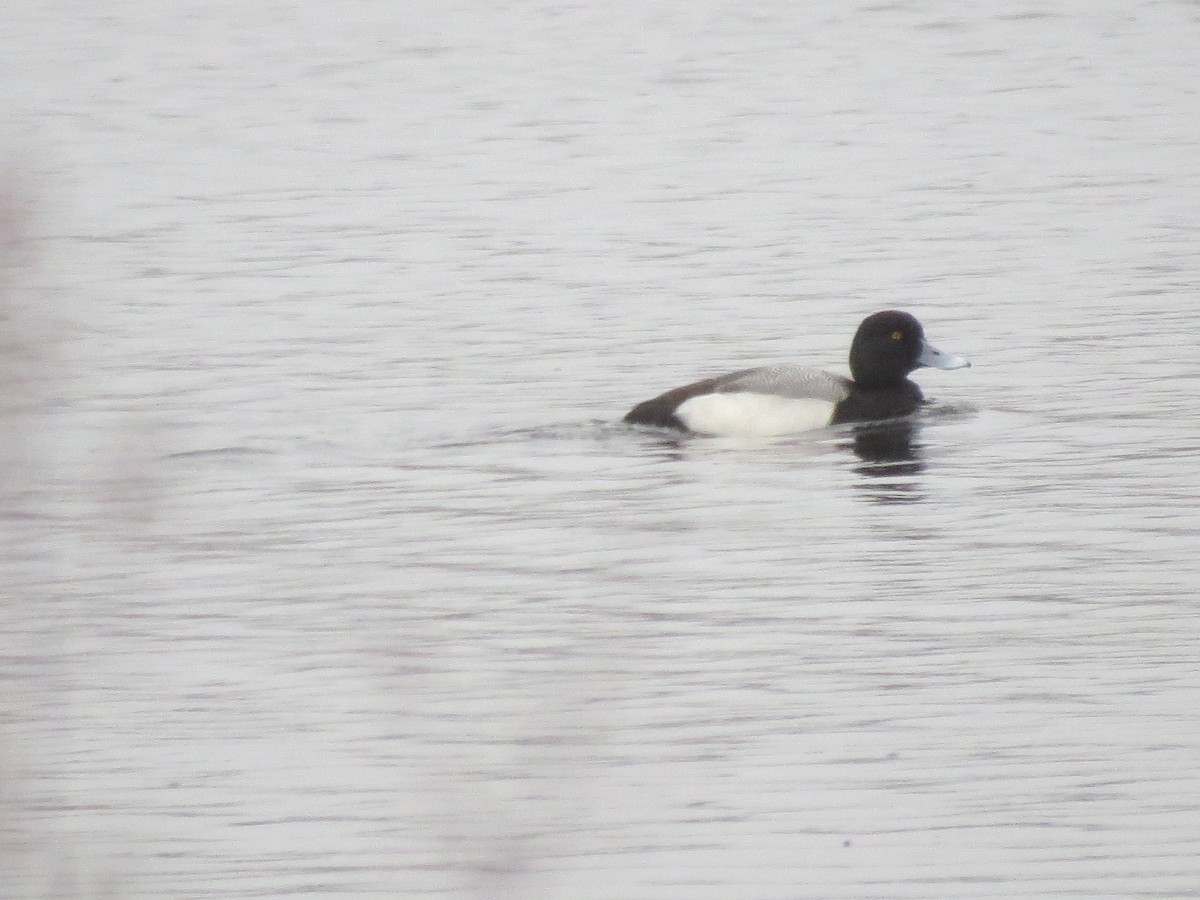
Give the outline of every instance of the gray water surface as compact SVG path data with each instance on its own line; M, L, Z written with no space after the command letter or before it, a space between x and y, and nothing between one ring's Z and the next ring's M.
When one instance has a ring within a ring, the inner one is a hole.
M38 5L5 24L4 349L0 699L0 896L137 898L362 897L678 898L1191 897L1200 893L1200 619L1197 615L1200 382L1200 5L1186 2L1003 4L673 4L172 2ZM849 337L864 314L895 306L919 315L933 344L972 359L971 370L916 374L933 403L916 421L882 431L831 430L769 442L692 439L615 425L631 404L698 377L777 360L844 370Z

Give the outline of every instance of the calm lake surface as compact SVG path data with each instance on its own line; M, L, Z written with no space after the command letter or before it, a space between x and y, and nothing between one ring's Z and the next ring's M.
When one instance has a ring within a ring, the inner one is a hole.
M1200 894L1200 355L1200 3L599 3L136 1L120 4L37 3L4 24L0 379L5 436L0 479L0 898L392 897L755 900L866 898L1194 897ZM933 404L908 425L755 442L686 438L616 425L631 404L698 377L776 360L841 371L858 320L886 307L918 314L933 344L973 360L970 370L917 373Z

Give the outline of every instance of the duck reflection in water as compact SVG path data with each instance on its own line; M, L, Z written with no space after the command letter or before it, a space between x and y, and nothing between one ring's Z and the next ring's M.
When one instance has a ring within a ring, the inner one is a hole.
M923 458L923 448L918 439L919 424L911 420L898 420L884 423L868 423L855 426L848 445L863 463L854 470L865 478L859 486L873 501L881 503L901 503L916 502L925 498L915 477L924 471L926 464Z

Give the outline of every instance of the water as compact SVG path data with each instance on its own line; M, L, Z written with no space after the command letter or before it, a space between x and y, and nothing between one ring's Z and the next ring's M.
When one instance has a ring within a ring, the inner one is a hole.
M5 456L0 847L4 898L321 896L659 898L1191 897L1200 891L1200 750L1196 530L1200 138L1197 4L863 4L671 5L198 3L179 1L84 10L46 3L6 24L6 234L5 331ZM840 371L857 320L890 306L918 313L933 343L974 360L969 371L918 373L934 406L902 433L827 432L769 442L680 439L614 425L632 403L699 376L770 361L801 361Z

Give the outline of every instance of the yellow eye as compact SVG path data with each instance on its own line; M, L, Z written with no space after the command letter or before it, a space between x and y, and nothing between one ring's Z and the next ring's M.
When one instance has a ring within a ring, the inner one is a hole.
M898 330L891 332L890 338L894 341L899 341L903 339L903 331Z

